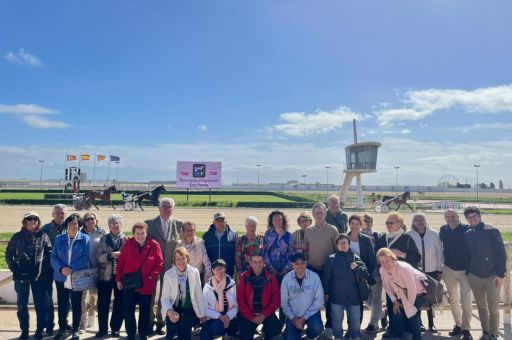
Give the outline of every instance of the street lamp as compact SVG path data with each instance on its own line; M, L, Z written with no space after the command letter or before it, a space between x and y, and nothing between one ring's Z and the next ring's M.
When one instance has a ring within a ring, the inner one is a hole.
M401 167L397 166L394 166L395 172L395 196L399 195L398 194L397 191L398 175L398 169Z
M260 168L262 164L256 164L257 170L257 191L261 190L260 189Z
M116 165L116 186L118 182L118 163L119 165L120 161L115 161Z
M474 166L476 170L476 196L478 202L479 196L479 174L478 170L480 166L480 164L474 164Z
M326 193L328 197L329 195L329 169L332 167L328 166L325 166L326 172Z
M307 176L307 175L301 175L301 176L303 179L303 183L305 186L306 182L305 180Z
M43 163L46 161L42 160L39 160L40 164L40 186L42 189L42 179Z

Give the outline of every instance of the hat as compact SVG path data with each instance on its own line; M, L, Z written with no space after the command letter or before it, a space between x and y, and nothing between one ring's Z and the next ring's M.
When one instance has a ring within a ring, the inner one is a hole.
M295 253L291 258L292 263L295 263L297 261L301 261L305 262L306 260L306 258L304 254L302 253Z
M34 211L30 211L26 213L25 214L23 218L23 220L29 217L38 217L36 218L40 219L40 217L38 213Z
M213 219L216 220L221 218L225 218L226 216L224 212L218 212L214 214Z

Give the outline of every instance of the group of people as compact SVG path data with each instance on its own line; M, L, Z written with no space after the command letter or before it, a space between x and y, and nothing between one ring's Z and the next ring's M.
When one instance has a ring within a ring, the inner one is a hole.
M297 218L298 230L291 233L288 217L280 210L269 213L265 233L258 232L258 219L252 215L245 218L245 233L238 235L228 224L227 216L222 212L216 213L208 230L201 238L196 236L196 223L173 218L174 200L165 197L159 201L159 217L134 224L131 229L133 237L123 235L123 218L115 213L108 218L108 232L99 227L95 213L67 215L66 205L57 204L53 209L53 221L43 226L37 212L29 212L23 216L21 231L13 235L6 250L6 259L15 283L22 340L29 337L28 296L31 288L37 317L35 337L42 338L45 332L56 340L63 339L69 331L76 340L86 328L94 326L97 309L98 330L96 337L118 336L124 320L128 339L145 338L152 334L166 335L166 339L190 339L194 331L204 340L226 335L252 340L260 324L266 340L280 334L285 326L286 339L299 339L304 331L309 339L324 333L326 337L360 339L364 303L371 309L370 321L364 331L374 333L387 327L383 338L400 338L405 333L411 333L414 340L421 339L421 333L426 330L421 321L420 309L427 309L428 331L437 333L432 309L424 300L426 275L445 283L455 324L449 335L457 335L470 340L471 290L475 297L485 340L497 338L499 319L499 292L506 270L506 255L500 231L482 222L480 211L477 207L467 207L463 213L470 225L462 224L456 211L448 210L443 214L446 222L438 232L430 227L424 214L415 214L408 232L401 214L389 213L385 222L387 231L381 234L373 230L372 216L348 215L341 210L339 196L331 195L326 203L315 203L310 214L304 211ZM85 269L98 269L97 289L74 290L72 286L73 273ZM52 294L54 280L58 298L58 329L55 330ZM138 288L125 287L127 275L135 273L142 278ZM344 333L343 322L345 313L348 327ZM72 312L72 324L67 319L70 308ZM134 317L137 304L139 308L138 320ZM387 306L383 310L383 290ZM324 321L320 311L325 308Z

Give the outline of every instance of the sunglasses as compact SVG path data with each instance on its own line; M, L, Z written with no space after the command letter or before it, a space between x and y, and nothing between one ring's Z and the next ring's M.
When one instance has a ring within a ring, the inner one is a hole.
M385 224L387 225L391 225L395 224L395 222L391 221L386 221Z
M89 218L84 219L84 222L91 221L95 221L95 219L91 217Z

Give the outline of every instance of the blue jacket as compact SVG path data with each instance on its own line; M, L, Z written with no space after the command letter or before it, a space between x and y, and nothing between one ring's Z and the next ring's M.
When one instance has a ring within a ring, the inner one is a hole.
M208 256L212 264L216 259L223 259L227 265L227 275L234 276L235 260L235 254L236 244L238 236L227 224L225 228L224 232L220 240L217 238L215 226L212 224L207 232L203 235L203 239Z
M82 233L83 232L78 232L72 245L72 253L71 260L68 264L68 234L58 235L55 240L55 244L51 256L51 264L54 270L54 281L65 282L67 277L60 272L63 267L69 267L74 271L88 268L90 255L90 241L89 236Z
M324 306L324 293L321 281L318 275L314 272L306 268L306 272L301 286L300 287L296 278L295 269L286 274L283 279L281 285L281 307L284 313L290 320L296 317L302 317L307 320L313 315L319 312Z
M504 279L506 271L506 254L504 244L499 230L482 222L475 227L472 227L464 234L468 242L471 255L470 259L468 272L473 274L478 277L483 278L491 277L495 275Z

